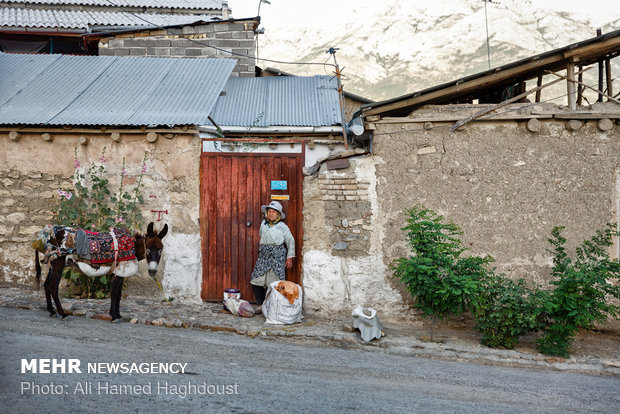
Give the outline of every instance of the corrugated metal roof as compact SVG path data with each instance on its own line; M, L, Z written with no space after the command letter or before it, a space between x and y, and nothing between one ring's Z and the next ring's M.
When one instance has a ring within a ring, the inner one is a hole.
M218 96L236 63L234 59L205 59L89 56L49 55L17 55L0 53L0 118L0 124L51 125L166 125L205 124Z
M227 94L219 97L211 115L217 124L223 126L249 126L257 127L280 126L323 126L342 125L342 120L337 85L337 81L334 77L322 76L312 77L275 77L253 78L230 78L223 90Z
M132 27L141 26L146 27L169 26L194 23L201 20L206 21L219 20L219 18L212 15L196 15L145 13L133 13L106 11L86 10L37 9L10 7L0 8L0 27L56 28L69 29L81 29L85 30L93 26L123 26Z
M116 7L128 7L178 9L206 9L221 10L222 6L225 1L217 0L109 0L111 1L103 0L2 0L3 3L27 4L48 5L54 5L59 6L66 5L97 6L109 8Z

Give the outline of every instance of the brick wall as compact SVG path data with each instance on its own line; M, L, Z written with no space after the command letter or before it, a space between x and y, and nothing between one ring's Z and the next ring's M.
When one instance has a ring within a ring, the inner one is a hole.
M107 56L139 56L162 57L184 57L197 58L201 57L234 58L238 62L233 71L232 76L255 77L255 46L254 21L241 23L213 23L162 30L143 31L121 34L114 37L103 39L99 42L99 54Z
M370 227L372 216L368 192L369 182L358 177L355 173L349 172L343 174L332 171L327 171L319 174L319 183L320 197L325 203L325 218L331 224L329 237L332 250L332 254L339 256L362 256L368 254L371 227Z

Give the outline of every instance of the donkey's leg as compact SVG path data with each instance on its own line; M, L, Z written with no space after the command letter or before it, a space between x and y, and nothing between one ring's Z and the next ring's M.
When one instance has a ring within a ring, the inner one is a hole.
M57 265L52 267L53 269L52 276L53 274L52 283L52 296L54 300L58 314L64 319L68 314L64 310L58 295L59 288L59 284L61 279L64 268L64 258L60 258L53 262L59 261L60 262L55 264Z
M51 290L52 276L52 267L50 266L48 270L48 273L44 283L44 288L46 299L47 305L47 309L50 314L50 317L53 317L56 313L56 312L53 307L52 302L51 294L52 288Z
M111 302L110 309L109 313L113 321L118 320L122 318L120 314L120 302L122 294L123 278L114 275L112 280L111 297Z

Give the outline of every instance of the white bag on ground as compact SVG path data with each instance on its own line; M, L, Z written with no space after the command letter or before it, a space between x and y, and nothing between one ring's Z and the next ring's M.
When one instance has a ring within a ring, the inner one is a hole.
M224 303L227 309L234 315L246 317L253 317L255 314L254 308L248 301L232 297L225 300Z
M277 287L280 281L275 281L270 284L266 294L266 297L262 306L262 313L266 319L266 323L273 324L293 324L301 321L303 317L301 314L302 308L303 293L301 286L297 285L299 292L299 297L294 300L292 305L286 297L276 290Z

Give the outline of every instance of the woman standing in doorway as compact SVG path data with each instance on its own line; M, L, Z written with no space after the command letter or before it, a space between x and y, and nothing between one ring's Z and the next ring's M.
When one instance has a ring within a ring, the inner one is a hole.
M293 259L295 256L295 242L288 226L281 221L286 218L281 205L278 201L273 201L268 205L261 206L261 210L265 215L265 219L261 222L260 231L260 242L258 258L253 272L251 276L251 282L254 294L258 305L262 305L265 298L266 288L273 282L279 280L285 280L285 269L293 267Z

